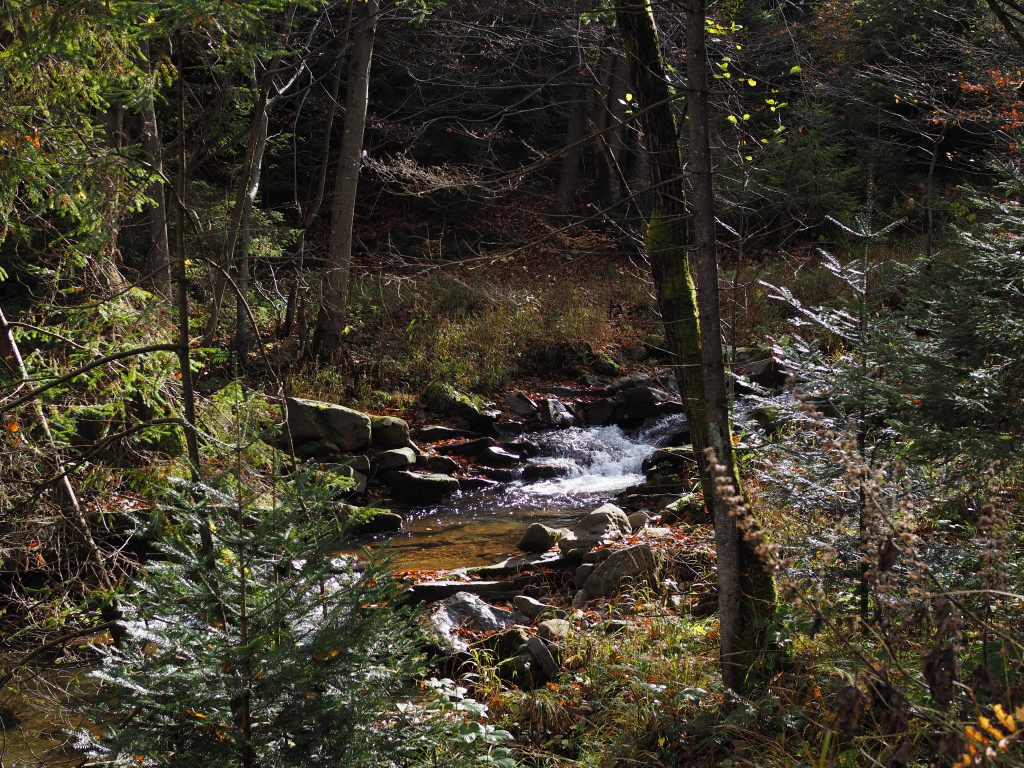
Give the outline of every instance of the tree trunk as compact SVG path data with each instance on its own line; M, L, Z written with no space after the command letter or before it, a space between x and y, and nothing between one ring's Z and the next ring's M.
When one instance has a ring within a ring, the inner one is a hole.
M170 251L167 224L167 213L163 177L163 145L152 91L148 91L144 99L141 110L143 122L143 145L152 178L147 193L154 202L148 213L148 226L150 238L150 245L146 270L149 283L155 292L169 299L171 295ZM142 51L147 74L153 75L148 42L142 42Z
M739 474L734 460L722 339L708 103L707 55L705 37L705 0L690 0L687 16L687 72L689 84L688 106L690 143L690 165L694 205L694 256L696 261L703 366L708 425L708 443L732 479L737 495L743 494ZM773 577L747 537L738 531L734 512L719 494L713 502L719 574L720 601L724 584L729 581L729 599L737 601L729 640L731 647L726 648L723 632L723 670L728 670L727 683L737 689L755 682L750 676L766 646L767 631L774 614L776 598Z
M604 91L603 116L603 124L597 124L599 130L607 128L606 132L602 134L604 141L597 166L597 190L600 197L607 205L612 206L622 199L622 192L617 166L623 143L623 119L626 107L625 102L628 86L629 62L621 54L614 52L606 74L607 79Z
M236 326L236 350L244 356L248 331L244 300L248 286L248 254L252 207L259 190L262 162L267 140L269 91L272 86L271 73L276 70L279 59L275 57L260 80L258 100L253 112L245 161L227 233L219 271L215 275L214 294L202 343L204 347L212 346L220 319L220 314L228 282L228 273L236 260L237 289L239 293Z
M340 355L345 323L349 275L351 269L353 224L359 173L362 162L363 137L368 106L369 78L380 0L368 0L354 32L354 44L349 63L346 100L346 111L331 210L331 230L328 247L327 266L323 296L312 345L313 356L326 360L336 360Z
M190 341L188 283L186 271L185 244L187 154L185 127L184 58L182 36L179 32L176 40L178 77L177 87L179 144L176 186L176 251L174 263L174 277L176 285L176 297L179 369L181 378L184 430L191 477L195 481L202 480L202 470L199 450L194 391L190 359ZM208 553L212 552L212 538L208 527L201 531L204 547Z
M344 64L343 51L347 46L352 24L354 0L349 0L345 30L335 63L332 69L328 94L328 110L324 123L324 137L315 189L303 215L302 228L293 258L296 264L296 270L287 300L284 320L278 334L281 339L290 337L298 313L298 306L301 299L299 290L304 270L305 252L307 233L319 213L323 201L330 164L330 157L333 129L337 111L342 69Z
M651 6L647 0L615 0L616 16L631 66L647 145L652 186L652 212L645 239L666 333L674 357L700 470L706 508L715 519L718 578L722 680L732 689L742 689L749 681L749 673L766 632L753 631L766 626L765 613L751 610L765 605L769 619L774 606L774 588L769 575L765 585L759 560L750 557L723 502L716 495L704 448L713 447L721 460L731 461L728 408L725 398L714 235L714 215L707 130L706 79L704 73L703 4L691 7L691 18L699 19L700 46L693 50L694 38L689 36L688 66L701 73L689 103L692 141L700 145L693 160L700 165L694 183L704 188L695 190L695 230L702 292L700 308L687 256L686 212L682 188L683 166L676 125ZM694 134L693 123L703 121ZM703 109L695 103L704 97Z
M582 146L580 142L583 137L586 126L587 108L587 94L590 86L585 80L585 71L581 65L579 81L575 86L572 106L566 133L566 146L569 148L563 159L560 174L559 184L556 194L555 208L558 213L566 213L572 209L579 184L582 154Z

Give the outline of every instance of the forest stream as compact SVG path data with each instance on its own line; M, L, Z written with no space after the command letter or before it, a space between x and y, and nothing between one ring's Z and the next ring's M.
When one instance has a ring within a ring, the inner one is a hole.
M559 478L530 482L518 481L495 488L457 495L434 506L408 511L402 533L390 538L389 542L398 569L447 569L491 564L515 552L518 539L530 523L541 522L554 527L561 527L580 515L583 508L592 508L612 499L618 493L643 481L642 462L657 448L666 444L686 422L683 415L671 415L650 422L638 430L625 430L618 426L576 427L537 433L532 437L540 452L528 462L563 467L566 474Z

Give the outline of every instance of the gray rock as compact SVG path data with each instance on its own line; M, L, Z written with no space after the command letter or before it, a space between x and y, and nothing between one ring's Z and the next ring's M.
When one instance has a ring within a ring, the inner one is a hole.
M353 481L354 485L342 495L357 495L365 492L367 485L367 476L347 465L328 465L325 470L336 476L347 478Z
M631 422L675 412L676 404L668 405L672 400L671 396L665 391L655 387L646 385L630 387L620 390L615 397L615 421L620 422ZM682 404L678 402L678 407L681 412Z
M624 348L622 353L624 357L635 362L643 362L650 357L650 352L646 346L640 345Z
M585 516L571 527L576 539L559 541L559 546L562 552L567 553L576 549L589 550L602 541L619 539L625 534L631 533L632 529L625 513L617 507L611 504L605 504Z
M390 470L401 469L414 465L416 462L416 453L410 448L406 447L404 448L397 448L381 452L375 457L374 464L377 472L386 472Z
M396 449L409 446L411 440L409 426L407 422L400 418L389 416L370 415L372 444L379 449Z
M594 563L583 563L578 567L574 573L573 582L577 588L582 588L593 571L596 566Z
M337 456L332 458L327 466L328 468L341 467L348 467L363 475L368 476L371 474L371 463L369 458L364 455L356 455L354 456Z
M426 443L430 443L448 440L478 437L477 433L467 430L454 428L441 425L427 425L417 430L416 434L418 439Z
M592 362L592 367L595 372L607 376L616 376L620 374L622 369L620 365L607 355L600 355Z
M571 623L565 619L553 618L541 622L537 628L539 636L545 640L559 642L563 640L568 636L572 629Z
M333 443L342 451L362 450L371 445L371 421L367 415L343 406L317 401L288 397L286 403L288 421L293 440L297 444L322 440L328 440Z
M620 619L611 619L604 623L603 627L605 634L612 635L618 635L628 630L631 626L630 622Z
M539 637L533 636L527 643L527 649L532 655L536 661L541 671L548 680L553 681L557 679L561 671L560 667L544 641Z
M628 518L623 510L612 504L606 503L584 516L573 526L573 530L579 535L594 536L603 536L615 530L621 533L627 533L631 531Z
M555 607L541 602L533 598L523 595L518 595L513 598L513 604L516 610L529 619L535 619L544 616L553 616L557 611Z
M462 419L472 429L482 434L497 435L498 431L496 425L501 413L490 404L471 397L442 382L435 381L428 386L422 398L425 406L436 413L453 416Z
M438 446L436 450L440 453L446 455L454 455L468 457L473 457L478 456L488 449L497 445L492 437L479 437L476 438Z
M662 524L667 525L676 524L681 522L692 523L704 523L710 521L701 498L695 494L685 494L665 507L662 511Z
M315 440L317 441L296 444L294 454L297 458L304 459L315 459L319 460L332 459L338 456L341 452L336 444L329 440Z
M653 386L654 382L651 376L645 373L639 371L616 379L608 386L608 391L614 393L631 388L642 387L649 387Z
M675 468L695 469L697 465L696 456L692 445L683 445L683 446L659 448L642 463L642 471L646 472L650 467L663 464Z
M572 533L564 529L554 529L539 523L533 523L526 530L516 546L519 550L530 553L541 553L547 551L556 545L559 541L567 536L571 537Z
M587 593L589 599L600 597L609 597L620 591L627 583L639 585L656 586L662 566L662 558L645 543L616 551L596 567L583 586L583 591Z
M750 360L737 367L736 373L747 378L754 384L769 389L781 389L785 386L789 373L785 368L782 361L772 356L757 360Z
M629 515L628 518L631 528L634 533L642 529L648 524L650 517L648 513L641 510Z
M505 450L496 446L491 446L482 450L476 459L483 465L494 468L509 468L517 466L521 461L520 457L516 454Z
M556 428L566 428L576 425L576 419L566 406L556 399L545 399L540 402L540 411L542 419Z
M522 621L522 617L512 612L489 605L477 595L467 592L461 591L435 605L430 612L430 623L444 645L453 652L463 652L468 650L468 644L459 634L459 629L464 627L475 631L484 632L505 630Z
M506 450L513 452L523 458L532 458L540 455L541 451L539 446L534 442L527 438L521 438L511 441L505 442L502 447Z
M506 393L504 397L505 404L518 416L524 418L531 418L538 414L538 405L528 396L524 392L517 391Z
M380 476L380 480L389 488L395 497L415 502L426 503L442 499L456 492L460 489L459 481L449 476L441 474L421 474L403 470L387 472Z
M498 482L485 477L473 476L474 477L459 478L458 481L461 491L476 491L496 487Z
M528 482L551 479L566 476L569 472L569 468L565 466L550 464L533 464L526 466L523 470L522 479Z
M460 469L460 465L455 459L444 456L431 456L424 459L423 464L425 468L431 472L437 472L450 475L457 473Z
M581 422L586 425L606 425L611 423L615 414L615 401L606 397L594 401L580 402L575 404L574 409L579 416Z
M518 469L502 468L496 468L488 467L483 469L484 474L495 481L508 483L521 479L522 475L522 470Z
M354 536L369 535L397 531L401 529L404 519L398 514L385 509L349 507L350 531Z

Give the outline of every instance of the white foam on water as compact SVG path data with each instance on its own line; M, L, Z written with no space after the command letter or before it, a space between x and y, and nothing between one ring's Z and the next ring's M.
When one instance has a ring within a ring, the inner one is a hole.
M523 496L574 496L615 492L643 482L645 478L641 472L642 461L656 448L664 444L685 424L685 416L669 416L630 437L618 426L573 428L545 434L539 441L544 458L534 459L535 463L561 466L568 469L568 474L564 477L522 485L518 490Z

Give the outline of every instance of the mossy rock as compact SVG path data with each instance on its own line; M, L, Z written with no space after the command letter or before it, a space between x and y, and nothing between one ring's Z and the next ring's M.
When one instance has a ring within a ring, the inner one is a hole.
M347 523L352 534L357 536L400 531L404 519L398 514L384 508L358 507L345 504L343 508L348 516Z
M662 524L669 525L681 523L698 524L705 524L711 522L711 518L707 513L702 500L697 494L686 494L670 504L662 510Z
M480 433L493 435L498 434L496 424L501 412L483 399L466 394L443 382L433 381L426 389L422 397L422 402L425 407L438 414L451 416L461 419L473 430Z
M409 446L411 440L409 425L405 420L395 417L369 414L371 426L371 435L372 443L375 447L386 450L403 448Z

